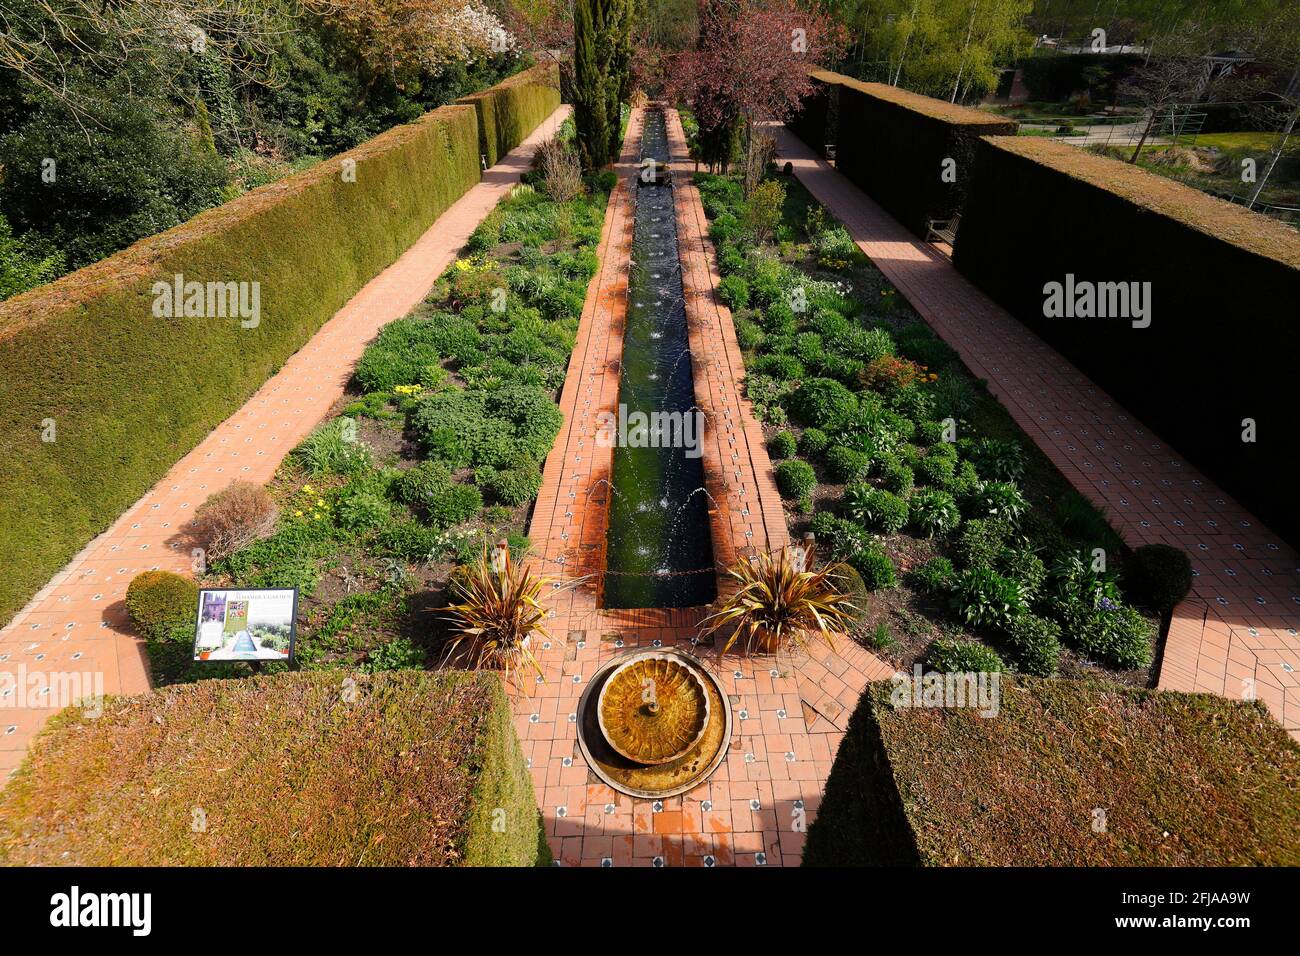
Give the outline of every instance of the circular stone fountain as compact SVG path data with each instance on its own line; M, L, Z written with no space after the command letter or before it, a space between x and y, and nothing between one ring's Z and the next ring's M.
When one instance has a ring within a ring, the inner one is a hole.
M612 659L591 680L579 704L579 742L588 764L601 779L620 792L646 798L670 796L684 792L706 779L725 757L730 734L731 714L728 700L700 661L677 649L635 651Z

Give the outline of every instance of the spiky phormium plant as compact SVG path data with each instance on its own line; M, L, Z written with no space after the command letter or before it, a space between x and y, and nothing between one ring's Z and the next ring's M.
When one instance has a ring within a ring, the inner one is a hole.
M845 629L852 624L851 612L854 608L840 588L835 570L831 565L814 571L812 548L785 547L776 552L762 553L750 560L742 560L728 570L728 575L740 585L734 593L723 599L718 610L706 619L703 636L711 635L726 627L735 628L718 651L725 654L740 640L747 654L760 644L780 648L788 642L803 646L811 633L832 643L832 629Z

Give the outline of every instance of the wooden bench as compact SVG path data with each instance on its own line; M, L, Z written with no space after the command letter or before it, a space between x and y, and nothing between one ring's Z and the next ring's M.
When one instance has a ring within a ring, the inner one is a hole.
M961 217L960 213L955 213L949 220L929 220L926 242L945 242L951 246L955 243L955 238Z

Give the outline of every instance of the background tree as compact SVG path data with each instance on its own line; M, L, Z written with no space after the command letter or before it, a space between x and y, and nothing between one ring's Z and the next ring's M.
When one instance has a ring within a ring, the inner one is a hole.
M692 104L704 138L706 129L722 143L733 126L732 116L738 117L745 136L748 171L760 166L765 143L757 127L767 121L783 122L791 118L813 89L809 68L837 61L844 49L847 35L842 26L825 13L801 8L795 0L712 0L699 6L700 27L696 48L681 57L675 68L678 76L676 97ZM747 191L757 183L754 177L746 175Z
M574 0L574 115L580 156L584 170L600 169L614 161L620 148L621 105L630 93L631 45L631 0Z

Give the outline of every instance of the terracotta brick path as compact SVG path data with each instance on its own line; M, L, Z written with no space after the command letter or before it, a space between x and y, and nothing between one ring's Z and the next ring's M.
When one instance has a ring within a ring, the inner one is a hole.
M461 248L471 232L530 167L536 145L553 135L569 112L566 105L555 112L522 144L506 156L444 214L396 262L368 283L240 409L175 465L168 475L71 561L0 633L0 672L17 675L62 672L102 674L105 694L136 694L149 688L147 660L128 624L123 601L127 585L136 574L152 568L189 572L191 546L182 532L195 507L233 480L268 481L285 456L323 417L342 394L358 356L382 326L414 309ZM13 707L13 697L0 701L0 784L20 763L30 739L54 710L37 707Z
M1101 507L1128 544L1168 543L1189 552L1197 575L1191 596L1176 608L1159 670L1159 688L1208 692L1237 699L1254 696L1263 701L1296 739L1300 737L1300 560L1293 549L1213 484L1062 357L960 275L949 260L927 247L782 126L774 127L780 162L791 161L796 176L847 228L857 243L930 325L956 350L975 375L983 378L1020 425L1079 491Z
M643 115L638 109L632 115L600 246L601 271L592 280L561 401L567 422L547 462L530 532L539 570L572 586L556 592L548 628L554 638L538 650L546 682L514 690L516 725L535 783L550 843L561 865L775 865L799 862L806 823L812 821L846 721L866 682L893 673L884 663L842 637L835 652L817 647L808 655L719 659L707 648L697 650L730 699L734 722L729 755L709 780L685 794L655 802L620 795L590 774L576 739L577 705L589 678L614 655L634 647L679 645L690 651L703 610L609 611L598 609L612 450L596 446L597 415L617 406L633 219L634 183ZM678 184L674 187L696 402L707 417L703 469L716 506L711 514L715 557L724 564L746 549L779 547L789 540L760 429L737 386L744 371L729 312L716 301L717 271L697 190L685 182L691 169L678 116L668 111L668 135Z

